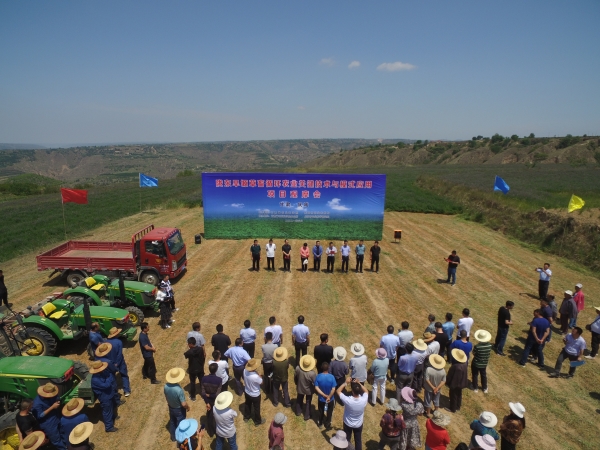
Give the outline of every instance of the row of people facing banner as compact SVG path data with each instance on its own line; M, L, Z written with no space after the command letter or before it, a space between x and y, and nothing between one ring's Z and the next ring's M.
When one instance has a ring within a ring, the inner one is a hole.
M311 250L306 242L300 247L300 259L302 272L308 272L309 259L312 252L313 266L313 270L320 273L321 260L324 255L326 256L326 273L333 273L336 255L340 252L342 259L342 272L348 273L350 257L353 250L348 244L348 240L345 240L339 251L331 241L324 249L318 240ZM369 255L371 263L370 271L378 273L381 248L379 245L379 241L375 240L373 245L369 248ZM367 248L362 239L355 247L354 252L356 256L356 266L355 270L358 274L363 272L363 263ZM286 238L281 248L283 261L283 271L291 271L292 248ZM275 256L277 247L272 238L266 245L267 270L271 270L275 271ZM253 244L250 248L252 263L252 270L259 271L262 249L255 239Z

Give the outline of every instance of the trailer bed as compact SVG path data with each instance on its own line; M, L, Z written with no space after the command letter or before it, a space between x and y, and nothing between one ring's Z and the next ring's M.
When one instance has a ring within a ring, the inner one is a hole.
M105 251L79 250L69 250L61 256L66 257L73 257L96 258L105 258L109 256L112 258L131 258L131 251L110 251L110 255Z

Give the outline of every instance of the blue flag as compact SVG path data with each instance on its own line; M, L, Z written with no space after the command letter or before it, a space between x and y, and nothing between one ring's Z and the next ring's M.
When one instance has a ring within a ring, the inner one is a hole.
M504 193L505 194L507 194L510 189L510 188L503 179L496 175L495 180L494 187L494 191L500 191Z
M151 177L141 173L139 175L140 187L158 187L158 179L156 178Z

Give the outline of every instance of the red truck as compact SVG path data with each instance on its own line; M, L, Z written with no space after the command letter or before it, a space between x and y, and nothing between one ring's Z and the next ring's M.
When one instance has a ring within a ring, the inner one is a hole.
M150 225L132 235L131 242L69 241L37 256L37 265L38 271L53 269L51 276L58 272L65 276L69 285L74 286L87 277L96 274L116 276L123 272L126 277L156 285L166 275L175 278L187 268L186 247L179 229L175 228L154 227Z

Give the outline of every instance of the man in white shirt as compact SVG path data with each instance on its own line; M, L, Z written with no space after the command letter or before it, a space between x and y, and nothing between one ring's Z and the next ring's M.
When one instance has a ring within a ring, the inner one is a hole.
M470 315L470 311L468 308L464 308L462 312L463 317L458 320L457 327L457 339L460 339L460 331L465 330L467 334L467 341L469 341L470 334L470 330L472 327L474 322L473 318L469 317Z
M251 359L246 365L243 375L245 388L244 387L245 403L245 407L243 412L244 422L248 422L251 418L251 414L253 411L253 419L255 426L258 426L265 423L267 419L261 418L260 410L261 404L261 389L260 389L263 379L256 371L260 364L257 359Z
M295 348L296 354L296 362L295 367L299 367L299 362L301 357L307 354L307 348L310 344L310 331L308 327L304 325L304 316L300 315L298 318L298 324L293 327L292 332L292 342Z
M344 240L344 244L341 248L342 262L342 272L348 273L349 259L350 254L351 252L351 248L348 244L348 240Z
M271 238L266 246L267 268L267 270L271 270L275 271L275 262L274 264L276 245L274 244L272 239Z
M542 299L546 299L548 291L550 279L552 275L552 271L549 269L550 265L549 263L544 263L543 269L539 267L535 269L540 275L538 286L538 291L540 300Z
M349 443L350 443L353 433L355 443L353 448L362 449L362 436L364 417L364 411L368 402L368 390L356 379L348 378L345 383L338 388L337 392L340 403L344 405L343 426L345 432ZM351 383L351 395L345 395L344 392L348 383Z
M336 248L333 244L333 242L330 242L329 245L326 250L327 260L327 272L332 273L334 272L335 254L337 253L337 249Z
M405 346L413 341L414 336L413 332L409 330L409 322L403 321L401 324L401 329L398 333L399 342L399 346L397 352L398 362L400 357L406 354Z
M226 439L229 444L231 450L237 450L236 435L236 429L234 421L235 417L237 417L237 412L229 407L232 403L233 397L232 392L224 391L219 394L216 399L213 412L216 425L216 448L220 450L223 446Z
M227 361L221 359L221 355L220 351L216 350L212 354L212 360L209 360L208 364L216 363L218 366L218 371L214 374L222 379L222 387L228 383L229 377L228 373L229 365Z
M265 328L264 332L264 336L266 337L266 333L271 332L272 334L272 343L281 346L283 343L283 338L282 327L276 324L276 319L274 315L269 318L269 326Z
M581 335L583 331L580 327L575 327L570 334L566 335L563 339L565 345L558 357L555 367L555 373L551 374L549 378L556 378L560 377L560 371L564 360L568 359L571 363L582 360L584 351L586 348L586 342ZM576 368L571 365L569 372L566 378L573 378Z

